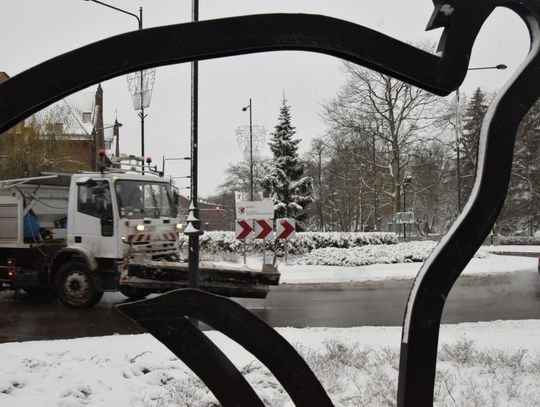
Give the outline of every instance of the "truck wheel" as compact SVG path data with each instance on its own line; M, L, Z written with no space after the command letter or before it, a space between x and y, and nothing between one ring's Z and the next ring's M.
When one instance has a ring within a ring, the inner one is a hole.
M119 289L121 293L127 297L132 300L138 300L143 299L151 293L151 292L145 289L135 287L125 286L121 286L120 289Z
M86 308L91 307L100 301L103 295L103 290L101 286L101 280L96 274L89 271L85 263L78 261L70 261L62 266L59 270L54 282L55 291L57 296L64 305L71 308Z

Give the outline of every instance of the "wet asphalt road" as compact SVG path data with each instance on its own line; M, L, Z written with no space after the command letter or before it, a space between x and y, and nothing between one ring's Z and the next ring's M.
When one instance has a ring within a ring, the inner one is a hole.
M371 325L376 326L400 326L412 281L393 281L382 283L330 285L324 286L282 286L273 289L265 300L243 299L238 301L271 325L301 327L310 326L343 327ZM35 302L23 293L16 296L13 292L2 291L0 295L0 342L73 338L77 337L140 333L145 331L117 311L114 305L126 300L121 293L107 293L98 305L88 310L73 310L65 308L57 302ZM498 319L540 319L540 276L534 271L486 278L461 278L449 296L443 317L443 323L486 321Z

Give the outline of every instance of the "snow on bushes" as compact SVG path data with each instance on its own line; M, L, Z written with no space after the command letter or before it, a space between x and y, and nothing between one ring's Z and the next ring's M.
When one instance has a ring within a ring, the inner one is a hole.
M377 264L421 262L426 259L436 245L436 241L415 241L411 242L399 243L391 245L369 245L347 249L335 248L330 248L316 249L305 255L291 260L289 263L296 264L321 265L336 266L359 266ZM482 258L487 256L488 254L484 252L478 252L475 257Z
M501 245L540 245L540 236L498 236L498 244Z
M308 253L315 249L328 248L340 248L344 249L369 245L394 245L398 243L398 239L395 234L382 232L376 233L332 232L300 232L296 234L296 238L288 241L288 251L291 255ZM244 245L242 241L236 240L234 232L216 231L206 232L200 238L200 244L201 252L208 254L233 253L242 253ZM262 252L263 245L263 241L258 240L248 246L248 251L253 252ZM180 234L180 243L182 248L187 247L187 236ZM273 250L275 245L275 241L266 241L266 250ZM278 242L278 251L283 251L284 241Z

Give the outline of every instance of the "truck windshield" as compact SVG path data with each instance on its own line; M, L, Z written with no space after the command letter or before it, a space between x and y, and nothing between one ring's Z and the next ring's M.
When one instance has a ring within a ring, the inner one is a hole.
M174 201L172 192L169 185L165 183L158 183L146 181L132 180L119 180L115 182L115 189L121 218L133 219L138 218L150 218L171 217L175 218L177 215L177 205Z

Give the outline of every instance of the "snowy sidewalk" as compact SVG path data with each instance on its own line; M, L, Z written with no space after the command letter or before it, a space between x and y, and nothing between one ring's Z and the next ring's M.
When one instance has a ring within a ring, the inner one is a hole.
M342 266L327 266L295 264L295 265L278 264L281 275L280 284L306 284L359 282L374 281L414 279L423 263L419 262L412 263L378 264L363 266L346 267ZM465 270L463 275L472 276L482 276L523 271L530 272L537 272L538 259L531 257L489 255L484 258L473 258ZM248 266L257 270L262 268L262 259L248 258ZM235 263L220 262L218 263L230 265Z
M157 407L173 405L212 406L213 397L201 383L192 376L184 365L159 342L147 334L39 342L9 343L0 346L0 404L4 407L45 407L50 406L73 407L91 406L98 407ZM442 325L438 380L449 380L452 384L451 392L436 392L438 401L455 399L459 405L469 397L467 390L474 380L475 397L495 395L508 406L535 405L522 403L526 399L539 400L539 374L535 364L540 360L540 321L497 321L484 323L466 323L454 325ZM283 328L277 330L290 342L295 345L310 364L337 406L373 406L388 405L376 397L382 394L386 398L395 398L395 390L401 329L397 327L361 327L357 328L317 328L305 329ZM259 395L272 406L293 406L273 376L242 348L218 332L205 332L219 346L244 373ZM358 402L346 403L352 397L366 397L366 404Z
M304 283L334 283L376 281L396 279L414 279L423 263L400 263L398 264L379 264L366 266L352 267L328 266L296 265L292 266L280 265L279 269L281 273L281 283L299 284ZM535 272L538 262L537 258L492 255L482 259L472 259L464 271L464 275L477 276L524 271L531 271Z

